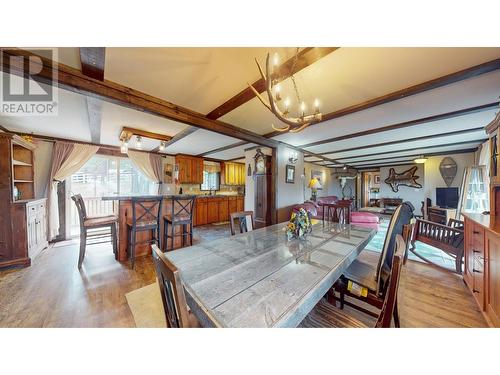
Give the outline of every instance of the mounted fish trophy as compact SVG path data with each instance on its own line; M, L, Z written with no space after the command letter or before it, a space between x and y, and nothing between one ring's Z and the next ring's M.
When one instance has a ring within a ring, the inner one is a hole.
M445 157L441 162L439 168L442 177L447 187L450 187L457 173L457 165L453 158L449 157Z
M422 188L422 185L416 181L420 177L414 175L418 168L419 167L415 166L401 173L396 173L394 168L390 168L389 176L384 182L390 186L393 192L399 192L399 186L406 186L416 188Z

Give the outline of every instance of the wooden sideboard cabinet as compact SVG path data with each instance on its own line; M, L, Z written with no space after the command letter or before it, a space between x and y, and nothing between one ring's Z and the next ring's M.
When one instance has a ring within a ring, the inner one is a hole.
M500 327L500 229L490 223L490 216L478 214L464 214L465 218L465 237L464 256L465 264L463 277L465 282L471 291L477 303L484 315L489 325L495 327Z
M48 246L47 235L47 214L46 199L34 199L34 152L35 146L21 138L7 133L0 133L0 261L0 268L16 266L29 266L33 258L44 248Z

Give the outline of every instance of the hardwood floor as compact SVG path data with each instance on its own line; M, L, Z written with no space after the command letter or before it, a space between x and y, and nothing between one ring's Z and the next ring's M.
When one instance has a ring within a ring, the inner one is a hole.
M126 293L155 282L154 268L150 257L138 259L134 271L130 270L128 264L115 262L110 245L89 246L82 271L77 269L78 243L75 241L47 249L40 254L29 268L0 272L0 327L135 327L134 321L125 298ZM401 321L403 327L485 327L486 323L460 277L437 270L425 264L409 261L403 272L399 296ZM208 240L226 236L229 231L222 226L216 228L201 228L195 231L195 242ZM361 256L370 257L377 257L376 253L365 251Z

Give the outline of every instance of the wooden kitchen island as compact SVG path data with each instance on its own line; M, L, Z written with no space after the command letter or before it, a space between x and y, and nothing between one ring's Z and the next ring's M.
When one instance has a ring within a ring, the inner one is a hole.
M217 195L211 196L201 195L196 199L193 215L193 226L202 225L229 220L229 214L238 210L243 211L243 196L227 196ZM131 222L132 218L132 196L112 196L102 197L102 200L110 200L118 202L118 215L119 219L118 232L118 252L116 256L118 261L123 262L128 260L127 247L128 249L127 222ZM160 225L161 229L160 233L163 248L163 232L164 224L163 217L172 212L172 202L171 198L176 195L164 195ZM148 244L136 245L136 257L144 256L150 254L151 250ZM137 233L138 242L144 241L151 238L150 232ZM173 249L177 249L182 247L182 236L175 236L174 243ZM180 234L182 227L177 225L175 229L175 234ZM171 240L169 240L169 248L171 248Z

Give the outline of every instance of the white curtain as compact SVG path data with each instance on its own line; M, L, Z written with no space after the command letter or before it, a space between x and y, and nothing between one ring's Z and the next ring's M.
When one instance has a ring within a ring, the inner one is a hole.
M159 190L160 192L162 181L161 160L161 156L157 155L150 154L145 152L141 152L130 150L128 150L128 155L133 164L137 168L149 179L154 182L159 184ZM160 159L159 161L152 158ZM158 163L161 167L159 169Z
M76 172L96 153L100 146L98 146L79 144L74 144L72 151L62 163L59 169L54 172L51 183L49 213L49 234L51 239L55 238L59 233L59 210L57 192L57 187L60 181L62 181Z
M486 140L481 146L479 157L478 165L480 166L484 165L486 173L485 172L483 178L485 186L489 187L490 186L490 175L489 177L490 169L490 142ZM487 190L488 202L489 200L489 188L485 190Z

